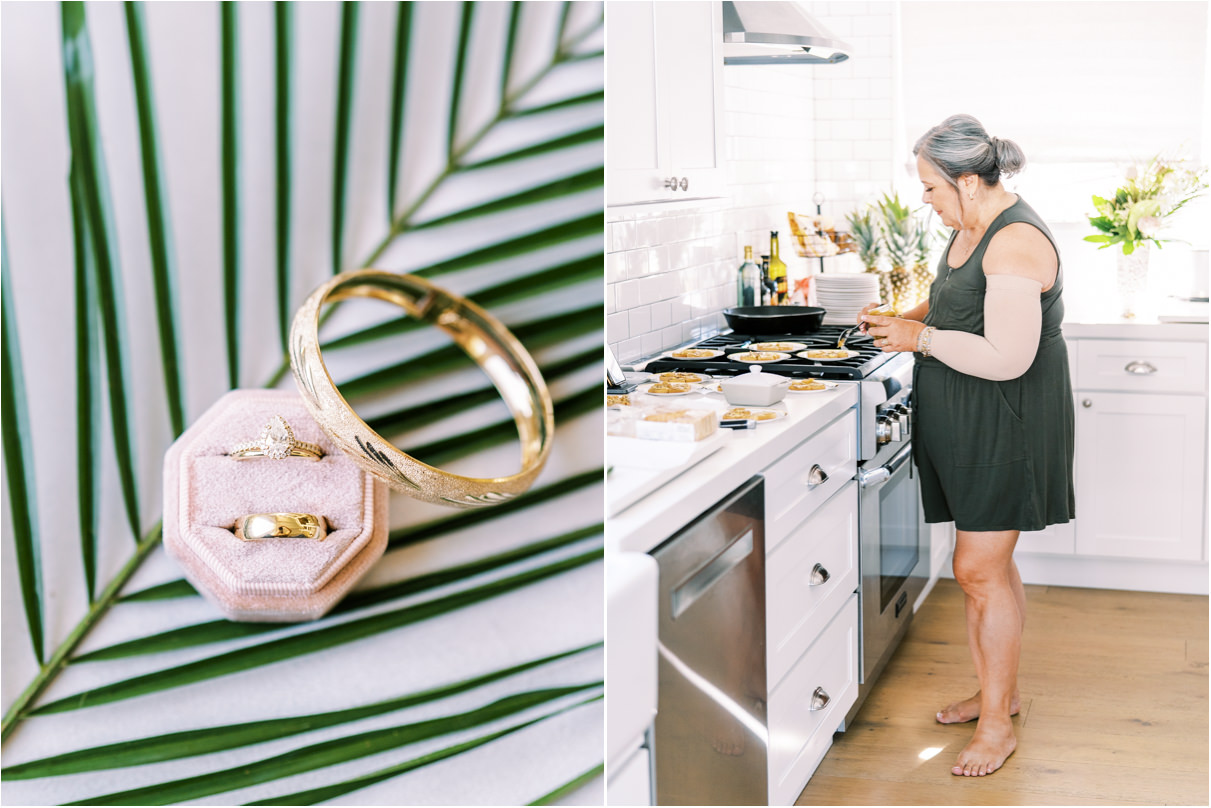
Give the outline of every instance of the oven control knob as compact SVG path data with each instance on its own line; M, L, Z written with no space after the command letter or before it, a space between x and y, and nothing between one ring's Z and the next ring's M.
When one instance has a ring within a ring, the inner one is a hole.
M876 418L875 435L877 445L883 445L891 441L892 437L892 428L890 420L887 416L880 415Z
M905 439L905 435L901 421L900 414L893 412L887 416L890 426L890 440L894 442L901 442Z
M903 433L906 438L911 435L911 408L904 404L898 404L892 409L898 414L900 421Z

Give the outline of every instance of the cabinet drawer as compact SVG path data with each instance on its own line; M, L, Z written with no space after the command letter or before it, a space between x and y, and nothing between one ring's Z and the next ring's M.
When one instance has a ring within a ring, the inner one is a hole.
M851 482L791 533L767 560L767 600L768 680L772 690L816 637L819 631L856 589L859 581L857 561L857 483ZM827 580L814 586L811 582L817 564L827 573Z
M763 474L765 480L766 548L768 554L817 508L825 502L854 476L856 469L856 412L849 411L773 464ZM813 482L816 466L828 478L821 482Z
M1206 389L1207 344L1199 342L1166 342L1080 339L1077 348L1077 389L1130 392L1156 392L1201 393Z
M833 734L856 699L858 688L857 666L858 650L858 596L852 593L849 599L770 697L768 706L769 748L769 794L772 805L789 805L793 803L831 745ZM813 694L820 687L830 698L824 708L812 710Z

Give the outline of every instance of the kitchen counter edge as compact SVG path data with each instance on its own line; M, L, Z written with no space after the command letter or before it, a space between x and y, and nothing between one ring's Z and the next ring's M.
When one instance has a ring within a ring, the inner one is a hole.
M843 414L853 411L858 402L858 385L845 383L835 390L815 396L787 396L788 418L775 425L761 426L750 432L735 432L722 448L637 502L607 520L606 537L606 552L647 552L662 543L745 482Z

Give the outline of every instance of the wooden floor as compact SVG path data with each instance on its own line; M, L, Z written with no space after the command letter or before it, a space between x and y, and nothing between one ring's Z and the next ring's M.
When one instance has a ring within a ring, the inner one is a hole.
M834 744L796 804L803 805L1208 805L1208 601L1207 597L1039 586L1027 586L1027 618L1019 678L1023 709L1015 720L1018 748L1000 771L983 778L954 777L948 772L976 725L938 725L932 717L937 709L978 689L967 649L962 593L953 580L942 579L916 616L907 636L848 731L835 737Z

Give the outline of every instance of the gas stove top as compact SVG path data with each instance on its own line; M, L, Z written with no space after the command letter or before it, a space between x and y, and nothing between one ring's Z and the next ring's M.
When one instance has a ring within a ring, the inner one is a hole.
M708 359L685 359L663 356L648 362L644 369L649 372L685 371L716 375L734 375L750 371L750 363L728 360L729 354L745 350L752 342L794 342L806 344L808 349L836 348L837 340L846 327L837 325L825 325L812 335L751 336L732 332L723 333L695 344L692 348L723 350L724 355ZM881 352L869 336L855 332L846 339L846 349L858 351L859 355L840 361L815 361L793 355L788 360L762 364L763 371L794 377L813 377L834 380L862 380L898 354Z

